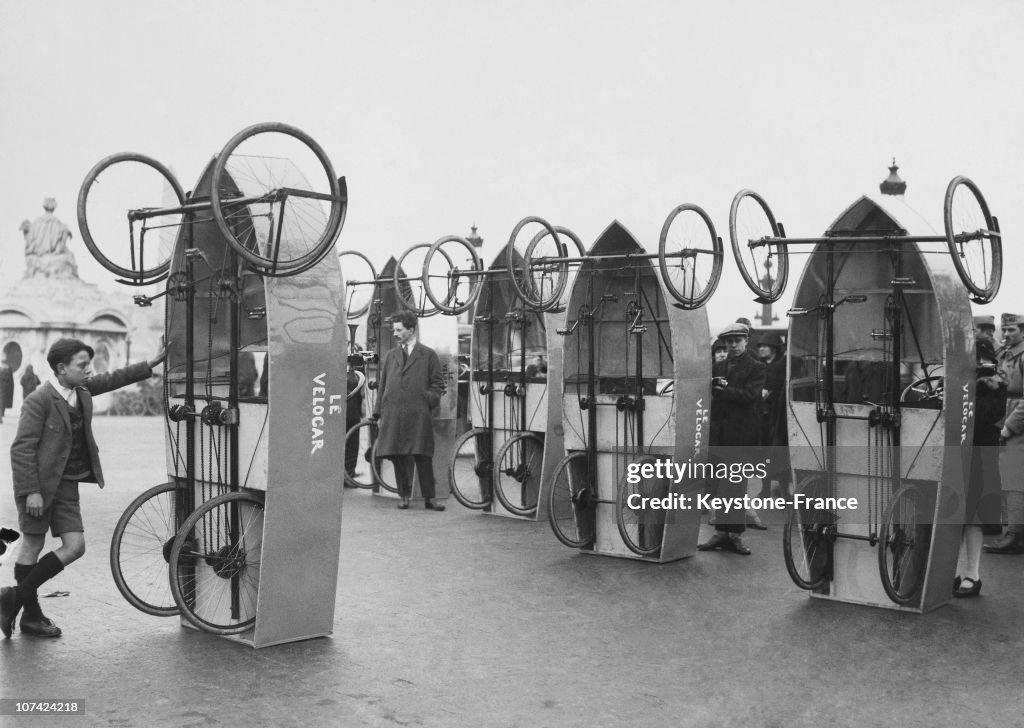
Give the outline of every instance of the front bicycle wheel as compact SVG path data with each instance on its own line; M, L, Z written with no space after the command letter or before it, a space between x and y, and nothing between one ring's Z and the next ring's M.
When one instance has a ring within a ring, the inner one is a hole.
M617 491L616 518L619 532L626 546L635 553L641 556L652 556L658 554L662 545L667 510L650 507L643 499L647 498L662 499L669 494L669 484L667 478L638 478L638 483L630 483L628 472L621 477ZM657 463L657 459L652 455L645 455L635 462L640 466Z
M697 205L683 204L675 208L666 219L660 235L658 262L662 278L669 292L684 310L694 310L705 304L715 291L720 280L723 264L723 246L707 213Z
M368 419L363 419L347 431L345 439L346 447L351 446L358 448L358 456L355 460L355 466L351 469L345 467L344 481L347 486L365 489L371 489L378 485L371 462L374 444L377 438L378 426L375 421Z
M530 307L537 310L544 310L554 305L564 289L568 264L558 259L566 257L567 246L562 242L557 229L541 217L529 216L516 223L506 247L506 263L511 283L518 296ZM524 230L536 230L534 234L528 237L522 234ZM547 241L541 246L540 241Z
M745 189L736 194L731 205L729 219L730 238L734 256L741 275L759 302L770 303L778 300L784 292L788 278L788 253L784 238L771 210L763 198L754 191Z
M124 278L123 282L135 285L144 285L154 282L169 271L169 264L183 216L180 208L185 202L184 190L168 168L152 158L140 154L122 153L107 157L94 166L86 176L80 188L77 203L77 217L83 241L94 258L107 270ZM116 242L123 233L125 218L128 222L127 241Z
M486 508L492 501L492 437L490 431L485 428L476 428L463 433L455 442L448 464L449 489L458 502L469 509L478 510Z
M349 320L361 317L368 311L373 299L373 293L376 281L377 275L372 263L367 256L360 252L347 249L339 254L339 262L346 289L346 315Z
M571 548L585 548L593 543L596 535L595 511L596 505L596 494L589 472L586 452L579 451L569 454L559 463L552 478L549 493L549 508L548 513L549 523L556 536L562 543Z
M518 432L505 441L495 456L494 481L494 490L501 504L510 512L519 516L529 516L535 514L542 486L541 479L543 463L544 439L540 434L533 432Z
M376 482L375 485L388 492L396 494L398 493L397 481L394 470L393 462L388 457L382 457L377 454L377 446L379 441L375 441L371 449L371 456L369 462Z
M221 232L231 247L260 273L271 276L292 275L307 269L320 261L333 245L343 225L347 208L347 188L344 178L338 179L325 152L313 139L299 129L281 123L271 122L253 125L231 138L217 157L213 168L210 197L213 215Z
M1002 270L1002 257L1001 236L997 220L990 213L987 204L978 187L969 178L958 176L953 179L947 187L944 205L944 222L947 245L959 277L972 295L972 300L981 305L994 299L1000 287Z
M922 494L919 488L913 485L904 485L894 494L885 510L879 536L878 552L879 566L883 587L890 598L898 604L904 605L915 601L922 588L927 565L931 534L931 526L926 523Z
M152 487L134 499L125 510L117 522L111 540L109 557L112 576L119 591L130 604L144 613L156 616L174 616L180 613L169 586L168 567L170 549L177 531L179 500L183 492L173 481Z
M471 308L480 292L483 281L482 277L483 265L481 258L471 243L462 237L450 235L441 238L431 245L424 258L422 276L423 291L434 306L447 315L456 315ZM444 252L442 263L442 257L435 257L439 250Z
M222 494L204 503L190 515L175 538L170 554L170 583L172 594L184 617L201 630L220 635L238 634L254 626L262 557L264 509L264 496L261 492L241 491Z
M393 282L396 295L401 306L422 318L433 316L439 313L441 309L432 303L425 290L423 272L426 267L426 257L432 245L428 243L419 243L405 250L398 260L393 272ZM445 263L448 271L454 266L446 251L441 249L439 262L434 265Z
M830 535L835 523L835 514L822 506L827 493L825 481L819 474L808 476L795 490L794 504L788 513L783 532L783 548L785 564L792 579L801 589L812 590L824 584L830 577L832 554L832 543Z

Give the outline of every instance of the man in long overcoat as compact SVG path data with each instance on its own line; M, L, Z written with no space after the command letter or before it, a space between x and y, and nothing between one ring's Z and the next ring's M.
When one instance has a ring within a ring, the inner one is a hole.
M392 460L400 498L399 509L407 509L411 499L413 471L417 473L426 508L430 510L444 510L444 504L434 502L435 484L433 469L434 436L432 410L438 406L446 388L439 358L435 351L417 341L417 320L414 314L404 311L392 316L392 333L399 345L385 353L382 363L374 417L380 419L376 455Z
M712 395L710 434L711 457L717 463L731 466L749 463L760 444L762 423L761 408L765 377L765 365L747 353L748 326L737 322L727 327L720 335L729 354L725 360L713 364ZM702 551L722 549L749 556L750 550L741 540L746 524L746 511L742 508L716 514L716 533L710 540L697 546ZM719 497L741 497L746 494L747 479L743 478L741 482L717 478L718 493Z

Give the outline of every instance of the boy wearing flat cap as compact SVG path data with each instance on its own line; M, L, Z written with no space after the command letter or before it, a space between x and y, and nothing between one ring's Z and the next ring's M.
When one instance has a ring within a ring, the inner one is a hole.
M0 588L0 631L10 638L18 612L24 609L20 625L22 633L40 637L59 637L62 630L42 614L37 597L37 588L85 553L85 543L79 501L79 482L96 482L102 489L104 482L98 451L91 427L93 410L92 397L148 378L166 356L166 348L156 358L104 374L92 375L91 364L95 351L79 339L60 339L52 345L46 357L54 376L23 401L16 438L10 448L14 491L23 538L14 573L17 586ZM61 546L39 558L45 542L47 530L61 539Z

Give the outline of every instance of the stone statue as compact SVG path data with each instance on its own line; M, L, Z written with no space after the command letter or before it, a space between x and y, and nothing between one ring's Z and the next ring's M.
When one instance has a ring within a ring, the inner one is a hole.
M74 256L67 246L67 242L72 236L71 230L53 214L57 202L52 198L45 198L43 202L44 214L30 223L27 219L21 223L20 229L25 239L26 270L24 278L43 277L65 279L78 277L77 266Z

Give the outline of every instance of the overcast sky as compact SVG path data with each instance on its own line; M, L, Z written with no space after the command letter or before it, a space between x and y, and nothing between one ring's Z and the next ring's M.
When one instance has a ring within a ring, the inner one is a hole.
M257 121L282 121L300 127L320 142L349 185L351 207L338 247L365 250L378 266L410 245L479 227L489 263L520 218L535 214L575 230L588 246L612 219L619 219L653 252L665 217L678 203L691 202L706 208L728 247L728 209L734 193L749 186L765 196L791 236L818 235L859 194L876 191L894 156L908 185L906 200L940 231L944 189L955 174L977 181L1003 228L1007 271L1020 270L1024 92L1017 77L1024 66L1024 3L1010 1L842 2L533 1L435 0L428 2L204 2L146 3L49 0L44 3L6 3L0 27L0 283L11 283L25 270L20 221L38 216L44 196L57 197L57 214L76 232L72 244L83 278L115 291L112 276L92 262L77 231L75 202L82 179L95 162L117 151L140 151L171 166L187 190L232 134ZM712 328L758 311L728 256L722 285L708 307ZM1024 293L1008 283L986 313L1024 309Z

